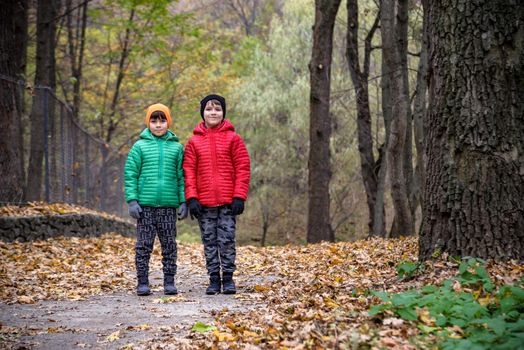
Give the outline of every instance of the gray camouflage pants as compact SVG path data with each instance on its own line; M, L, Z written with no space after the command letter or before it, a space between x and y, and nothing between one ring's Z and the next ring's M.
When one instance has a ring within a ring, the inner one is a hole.
M177 270L177 266L176 221L176 209L171 207L161 207L157 208L153 207L143 206L141 216L137 221L137 239L135 247L136 256L135 257L137 276L148 276L150 256L154 246L155 236L158 235L161 244L162 254L163 274L175 275Z
M217 273L221 270L224 272L234 272L236 268L235 262L236 256L236 243L235 238L236 218L232 214L230 204L218 207L203 207L203 212L198 221L199 223L206 261L206 266L209 274Z

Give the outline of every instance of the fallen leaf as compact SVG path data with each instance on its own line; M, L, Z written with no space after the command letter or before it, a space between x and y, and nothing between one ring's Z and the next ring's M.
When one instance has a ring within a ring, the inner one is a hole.
M120 330L112 333L108 336L107 335L106 339L108 342L113 342L119 339L120 339L121 332Z

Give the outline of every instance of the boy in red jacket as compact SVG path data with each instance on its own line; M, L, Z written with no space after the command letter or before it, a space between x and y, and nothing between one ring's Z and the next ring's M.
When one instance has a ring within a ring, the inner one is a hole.
M195 127L193 134L185 148L183 166L184 174L185 192L191 217L196 217L199 223L206 261L206 265L210 279L210 284L205 293L210 295L220 293L222 288L223 294L235 294L236 290L233 277L236 255L235 238L236 216L242 214L247 196L250 178L250 159L244 143L240 136L234 132L236 128L225 118L226 112L226 100L220 95L209 95L200 101L200 113L203 121ZM222 280L220 275L222 270Z

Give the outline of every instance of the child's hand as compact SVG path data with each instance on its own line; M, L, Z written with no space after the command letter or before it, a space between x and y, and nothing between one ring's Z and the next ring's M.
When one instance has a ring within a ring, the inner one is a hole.
M195 218L197 218L197 219L201 216L202 212L202 207L198 200L195 198L190 198L188 203L190 215L192 220Z
M185 203L181 203L178 210L178 220L182 220L186 218L188 215L188 209L186 203L184 202Z
M142 209L136 200L133 200L128 203L128 207L129 215L134 218L138 220L139 219L141 215Z
M243 213L244 209L244 202L242 199L238 198L234 198L232 203L231 206L232 211L232 215L239 215Z

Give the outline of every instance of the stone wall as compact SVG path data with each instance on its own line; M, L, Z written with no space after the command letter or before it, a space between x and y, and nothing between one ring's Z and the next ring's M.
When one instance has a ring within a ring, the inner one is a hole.
M116 232L126 236L134 236L136 231L135 225L125 221L116 220L93 214L66 214L64 215L40 216L14 217L0 217L0 240L8 242L17 241L25 242L34 240L45 239L57 236L96 237L108 232Z

